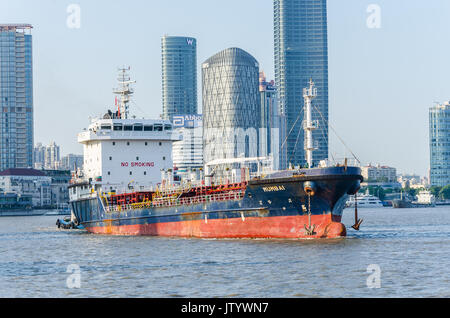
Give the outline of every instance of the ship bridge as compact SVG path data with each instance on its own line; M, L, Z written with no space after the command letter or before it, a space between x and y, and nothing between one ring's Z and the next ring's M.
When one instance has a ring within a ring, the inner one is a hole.
M93 122L88 129L78 134L78 142L84 144L96 140L160 140L179 141L179 135L172 132L172 124L167 120L135 119L100 119Z

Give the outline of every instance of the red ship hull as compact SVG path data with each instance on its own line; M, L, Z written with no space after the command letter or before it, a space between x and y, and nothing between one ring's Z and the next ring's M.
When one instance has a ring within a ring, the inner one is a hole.
M311 215L311 223L309 221L308 215L263 217L249 217L218 219L189 220L173 222L142 224L118 225L112 225L113 221L104 220L104 225L96 227L85 227L90 232L98 234L121 235L142 235L155 236L178 237L217 238L330 238L334 238L346 236L346 228L340 221L340 217L333 216L329 214ZM310 224L315 226L313 235L308 235L305 229Z

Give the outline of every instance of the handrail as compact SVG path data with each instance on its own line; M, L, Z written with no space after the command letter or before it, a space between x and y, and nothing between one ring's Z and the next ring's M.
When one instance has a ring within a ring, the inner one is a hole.
M120 205L109 205L105 208L106 212L118 212L130 210L146 208L167 207L186 205L198 204L211 202L230 201L234 201L241 200L244 196L245 191L237 191L233 192L229 192L217 194L212 194L192 197L178 198L171 197L163 198L157 198L152 201L146 201L137 203Z

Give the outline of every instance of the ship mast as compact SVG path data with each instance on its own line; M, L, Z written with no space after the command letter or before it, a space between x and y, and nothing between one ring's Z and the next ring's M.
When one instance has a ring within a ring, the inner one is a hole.
M131 84L135 83L135 81L131 81L128 72L130 69L130 67L126 68L119 68L119 73L117 78L119 85L119 87L113 90L114 94L118 95L118 101L119 119L128 119L129 108L128 104L130 100L130 97L134 92L130 85Z
M308 165L308 169L312 167L312 153L315 148L314 148L313 144L312 131L318 128L318 122L312 120L312 113L311 111L312 101L317 95L317 88L314 87L314 82L310 78L309 88L303 88L304 106L304 112L306 119L304 123L305 139L305 144L304 148L306 152L306 160Z

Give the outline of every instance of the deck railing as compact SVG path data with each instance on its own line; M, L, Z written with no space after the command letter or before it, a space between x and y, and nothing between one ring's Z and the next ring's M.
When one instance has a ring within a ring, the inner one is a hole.
M174 207L184 205L190 205L206 203L214 202L231 201L236 201L241 200L244 196L245 191L241 190L242 191L236 191L224 193L198 196L191 197L175 198L176 197L157 198L152 201L148 201L130 204L118 205L113 205L105 206L105 210L108 212L117 212L130 210L147 208L166 207Z

